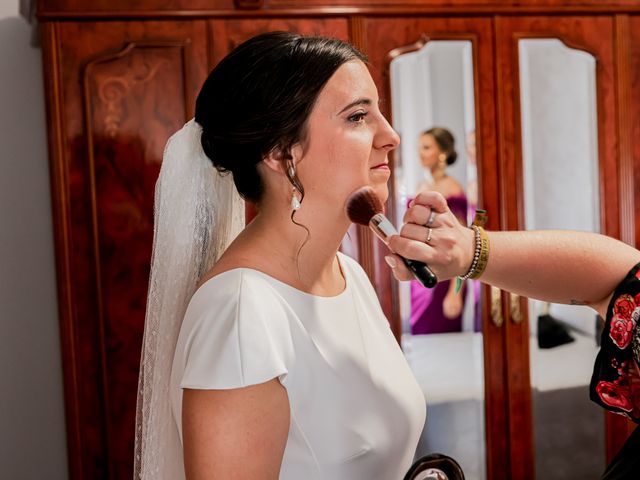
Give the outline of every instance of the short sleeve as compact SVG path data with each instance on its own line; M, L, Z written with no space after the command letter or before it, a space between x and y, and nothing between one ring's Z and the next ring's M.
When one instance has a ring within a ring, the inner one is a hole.
M217 282L212 292L203 292L193 312L188 311L185 320L189 322L190 327L185 339L183 355L184 369L180 384L181 388L206 389L230 389L259 384L277 378L286 386L285 380L294 356L286 304L264 279L255 277L256 272L241 271L237 274L233 271L230 278Z
M601 340L601 349L597 355L590 387L591 399L609 411L622 414L636 423L640 422L640 265L638 263L627 275L614 292L607 310L606 318Z

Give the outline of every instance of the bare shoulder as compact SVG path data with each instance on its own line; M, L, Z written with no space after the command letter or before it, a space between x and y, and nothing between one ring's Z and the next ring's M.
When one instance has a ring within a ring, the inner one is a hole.
M439 181L434 187L434 189L446 197L464 195L464 190L458 181L454 177L448 176Z
M227 271L239 268L255 268L256 264L255 257L251 250L241 247L235 247L232 245L220 258L209 271L204 274L198 283L198 287L200 286L210 279Z

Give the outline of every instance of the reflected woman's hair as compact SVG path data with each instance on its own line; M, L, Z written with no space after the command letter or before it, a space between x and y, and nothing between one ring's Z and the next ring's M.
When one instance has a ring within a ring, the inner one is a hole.
M434 138L440 149L446 156L446 161L447 165L451 165L457 160L457 153L455 149L455 140L453 134L447 129L439 127L434 127L422 132L422 135L430 135Z

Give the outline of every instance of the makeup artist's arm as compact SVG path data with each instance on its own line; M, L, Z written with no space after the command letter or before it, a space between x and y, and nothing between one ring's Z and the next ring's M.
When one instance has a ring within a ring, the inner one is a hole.
M614 289L633 266L640 261L640 251L612 238L597 234L571 231L513 231L509 232L488 232L490 240L490 251L488 265L480 281L520 295L556 303L591 305L604 317L608 301ZM407 213L401 235L392 238L389 244L392 250L408 258L420 260L428 264L441 281L467 272L471 263L474 249L474 234L472 230L461 225L450 212L443 197L435 192L425 192L417 197ZM422 240L426 237L424 224L430 212L429 205L438 213L434 223L431 245L426 245ZM402 263L396 259L394 273L398 279L405 280L412 278Z
M206 390L184 389L182 409L183 446L186 480L236 479L249 480L278 480L289 429L289 405L286 391L276 378L266 383L242 388L226 390Z

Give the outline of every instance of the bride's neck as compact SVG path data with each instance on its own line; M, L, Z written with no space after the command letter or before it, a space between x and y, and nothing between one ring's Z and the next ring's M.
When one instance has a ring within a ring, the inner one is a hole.
M294 282L303 290L322 295L335 294L345 286L336 257L337 251L349 225L347 221L337 216L330 218L329 212L323 211L313 212L309 205L304 205L294 216L295 223L291 220L290 211L281 211L265 209L246 227L244 234L245 245L261 257L262 268L269 269L272 274L281 277L285 276L290 283Z

